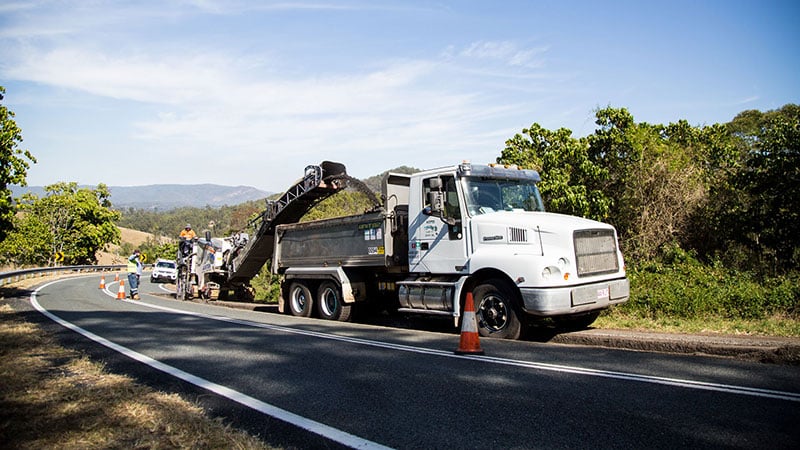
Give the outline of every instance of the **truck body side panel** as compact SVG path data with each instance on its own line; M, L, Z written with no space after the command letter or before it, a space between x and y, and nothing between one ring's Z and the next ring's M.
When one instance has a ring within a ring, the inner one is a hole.
M387 267L385 239L386 233L386 221L382 212L354 216L279 226L277 230L277 235L273 271L280 274L290 267Z

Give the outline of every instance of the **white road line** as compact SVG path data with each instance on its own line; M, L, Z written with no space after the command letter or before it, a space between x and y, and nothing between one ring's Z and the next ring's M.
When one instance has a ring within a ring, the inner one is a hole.
M217 384L154 359L92 333L53 314L41 306L37 300L37 295L40 290L63 280L57 280L39 287L31 294L30 301L35 309L57 323L117 352L151 367L221 396L265 414L352 448L363 449L386 449L390 448L345 432L290 412L247 395L222 385ZM142 305L139 301L130 303Z
M521 367L554 372L575 374L663 385L701 390L721 392L790 401L800 402L800 393L707 382L684 379L663 377L562 365L485 356L459 355L447 351L350 337L299 329L195 312L139 302L129 301L136 304L173 313L188 315L246 326L293 334L295 334L368 346L444 357L468 359L480 362Z
M800 402L800 393L707 382L676 378L672 378L579 367L484 356L459 355L446 351L343 336L255 322L182 310L140 302L130 302L143 306L175 313L182 314L264 329L362 345L443 357L469 359L477 362L514 366L561 373L566 373L648 383L700 390L722 392L734 394L789 401Z

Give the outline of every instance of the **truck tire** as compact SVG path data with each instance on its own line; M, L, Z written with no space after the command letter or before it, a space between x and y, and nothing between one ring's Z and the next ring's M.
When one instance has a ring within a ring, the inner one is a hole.
M351 317L352 305L343 303L341 289L337 283L329 281L325 281L319 287L316 301L318 313L320 318L328 320L350 321Z
M478 328L479 336L515 340L520 338L522 330L522 323L519 315L515 293L504 280L496 279L491 279L477 286L473 291L473 297Z
M289 292L289 305L291 314L300 317L310 317L313 310L313 298L310 291L306 285L300 282L294 282L290 285Z

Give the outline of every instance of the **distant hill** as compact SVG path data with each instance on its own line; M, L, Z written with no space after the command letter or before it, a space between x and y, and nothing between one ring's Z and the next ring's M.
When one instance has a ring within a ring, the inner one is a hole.
M377 192L381 192L383 179L387 173L391 172L395 173L406 174L413 174L422 170L404 165L390 170L385 171L381 174L369 177L362 180L372 191Z
M131 208L155 211L166 211L182 207L191 207L202 208L206 206L217 208L223 206L233 206L251 201L264 199L276 193L263 191L249 186L228 186L212 184L183 185L175 184L158 184L143 186L109 186L113 208L119 210ZM408 174L419 172L415 167L402 166L362 180L375 192L380 192L382 179L389 172ZM18 197L28 191L41 197L45 194L43 186L29 186L25 187L11 186L14 197ZM80 186L92 188L96 186Z
M112 204L115 209L125 209L130 208L154 210L168 210L180 207L196 207L201 208L206 206L217 207L228 205L236 205L250 201L263 199L273 194L248 186L227 186L211 184L187 185L165 184L141 186L109 186ZM17 197L28 191L39 196L44 196L44 188L40 186L31 186L25 187L11 186L14 196ZM92 188L95 186L84 186Z

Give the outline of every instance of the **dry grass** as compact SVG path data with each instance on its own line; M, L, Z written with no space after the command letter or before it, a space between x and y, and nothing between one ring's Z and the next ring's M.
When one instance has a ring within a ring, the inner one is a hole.
M121 245L109 244L106 248L96 253L99 265L106 265L121 264L125 263L127 255L120 255ZM143 244L149 240L155 240L156 236L152 234L123 227L119 227L121 239L121 243L127 243L137 247ZM157 239L159 243L169 242L170 238L162 236Z
M764 336L783 337L800 337L800 321L792 317L774 316L763 319L741 319L709 318L701 317L689 319L685 318L665 317L658 319L644 318L611 309L603 313L592 326L603 329L625 329L646 332L650 331L672 333L695 333L706 334Z
M36 325L22 321L4 299L0 298L0 447L21 449L127 449L132 448L165 449L179 448L184 449L225 448L234 449L262 449L267 447L258 439L223 424L221 420L208 418L200 407L185 401L178 396L159 392L138 384L128 377L106 373L101 366L76 352L59 346Z

